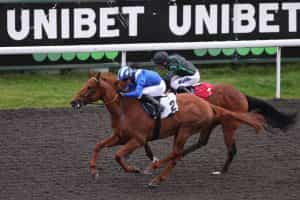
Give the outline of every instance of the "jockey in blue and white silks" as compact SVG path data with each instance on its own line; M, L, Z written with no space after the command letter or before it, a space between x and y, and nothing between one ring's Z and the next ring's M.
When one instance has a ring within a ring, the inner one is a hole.
M155 97L157 96L161 96L165 95L166 85L164 81L158 73L154 71L143 69L139 69L135 70L127 66L123 66L125 67L121 67L118 73L118 79L123 81L127 81L129 80L128 84L127 84L129 92L123 93L123 96L139 98L143 95L147 95Z
M150 101L161 110L163 109L160 105L158 101L152 97L156 97L165 96L166 86L165 82L157 72L150 70L143 69L139 69L135 70L128 66L124 66L119 69L118 74L118 79L125 82L127 86L126 91L126 92L121 93L123 97L124 96L131 97L141 99L141 98Z

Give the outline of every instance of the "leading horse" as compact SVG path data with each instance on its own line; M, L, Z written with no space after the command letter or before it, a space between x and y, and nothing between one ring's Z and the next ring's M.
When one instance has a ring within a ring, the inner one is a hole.
M109 111L120 116L120 122L119 130L115 132L110 136L100 142L93 154L90 164L90 169L93 176L97 175L96 165L96 161L99 151L103 148L118 145L123 145L115 154L115 159L126 172L139 172L139 170L125 162L124 157L140 147L145 145L148 141L152 140L152 134L154 127L154 121L142 108L139 101L134 99L120 96L112 86L107 82L101 79L99 72L96 77L90 78L84 86L71 101L72 107L80 107L83 105L97 101L101 99L104 103ZM176 163L176 161L182 157L184 144L190 136L200 132L201 141L207 140L212 128L214 124L225 120L233 119L251 126L255 128L258 133L264 127L264 119L261 115L252 113L235 113L209 103L193 95L187 94L178 94L177 99L179 111L170 117L162 120L161 125L161 130L159 139L165 138L174 135L173 151L164 159L153 164L151 167L153 169L161 166L167 164L164 170L150 182L150 185L156 185L165 180ZM144 123L135 123L139 121Z
M231 111L244 113L249 112L255 112L263 115L266 120L267 124L270 128L275 128L279 129L283 131L287 131L296 121L297 113L287 114L279 111L273 106L264 100L249 96L243 93L231 85L224 83L214 84L213 94L208 97L205 100L214 105L216 105ZM239 127L241 123L239 121L230 119L224 119L221 123L222 128L224 137L224 141L227 148L227 157L225 162L220 172L221 173L227 172L232 161L237 152L235 136L236 131ZM186 148L183 152L183 157L190 153L206 145L208 143L205 141L201 141L201 138L199 138L198 142ZM107 80L113 85L117 82L116 77L113 73L108 73L106 76ZM150 159L153 158L153 153L149 145L147 143L145 146L146 154ZM219 123L215 123L214 126L220 125Z

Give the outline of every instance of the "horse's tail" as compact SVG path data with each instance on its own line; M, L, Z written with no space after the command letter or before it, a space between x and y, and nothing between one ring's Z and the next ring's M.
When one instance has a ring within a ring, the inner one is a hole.
M271 105L265 101L263 100L252 97L245 95L247 99L248 103L248 111L255 111L258 113L262 114L265 118L267 122L270 126L274 128L278 128L284 131L286 131L290 126L291 125L295 123L297 115L297 112L291 114L287 114L279 111L276 109Z
M251 113L249 112L245 113L241 113L233 112L218 106L211 104L213 110L215 114L216 119L220 122L222 123L226 123L226 121L231 120L236 120L242 123L248 124L248 125L254 127L257 133L264 129L264 126L266 122L264 117L261 114L257 113Z

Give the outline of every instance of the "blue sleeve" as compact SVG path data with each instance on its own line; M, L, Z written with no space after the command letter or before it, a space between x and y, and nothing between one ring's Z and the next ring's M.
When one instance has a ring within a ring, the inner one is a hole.
M144 86L146 82L145 76L139 76L136 81L136 86L134 90L130 92L124 93L123 96L131 97L135 97L136 98L141 96L142 94L142 92L144 88Z
M136 85L131 83L132 84L127 85L123 90L127 92L127 91L131 91L135 89Z
M137 85L133 91L129 92L123 94L123 96L131 97L135 97L136 98L140 97L144 88L143 86L139 85Z

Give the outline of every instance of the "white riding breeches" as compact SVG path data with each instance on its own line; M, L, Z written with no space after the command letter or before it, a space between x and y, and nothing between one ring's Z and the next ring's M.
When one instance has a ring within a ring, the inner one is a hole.
M200 74L198 70L194 75L188 76L183 76L183 77L176 75L171 78L170 84L171 88L175 89L176 91L180 86L187 87L191 86L199 82L200 80Z
M143 89L142 94L143 94L155 97L158 96L164 96L165 94L166 89L166 85L164 80L161 80L160 84L158 85L157 85L146 87Z

